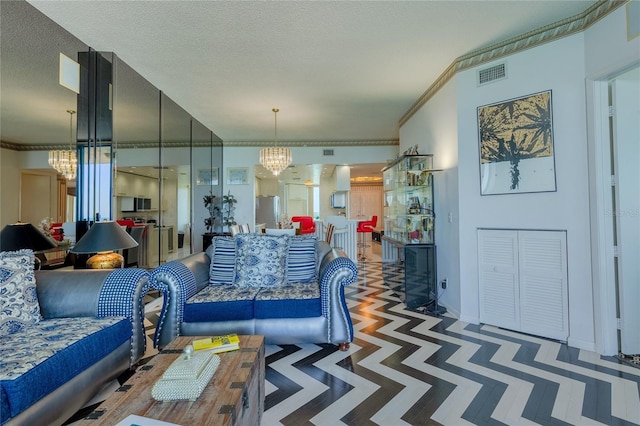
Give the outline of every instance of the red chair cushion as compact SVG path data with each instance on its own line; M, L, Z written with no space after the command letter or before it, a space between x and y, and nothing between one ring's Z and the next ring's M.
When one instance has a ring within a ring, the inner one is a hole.
M308 234L315 233L316 229L315 222L311 216L293 216L291 219L292 222L300 222L300 234Z
M363 221L358 222L357 227L357 232L373 232L374 229L377 223L377 216L373 215L371 220Z

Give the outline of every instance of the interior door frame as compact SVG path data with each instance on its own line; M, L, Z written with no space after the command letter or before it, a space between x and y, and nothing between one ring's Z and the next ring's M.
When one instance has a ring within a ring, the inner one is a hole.
M23 222L28 222L38 227L43 219L49 219L53 221L58 221L58 180L56 175L53 171L27 170L21 172L20 190L19 211L19 220ZM39 180L38 185L34 188L28 182L29 179L35 179ZM32 204L39 208L31 208ZM25 202L27 199L29 203Z
M618 354L618 332L616 278L613 226L612 195L612 163L609 97L609 81L639 64L635 63L610 73L586 80L588 139L590 204L592 277L594 301L594 313L595 351L603 355L613 356Z

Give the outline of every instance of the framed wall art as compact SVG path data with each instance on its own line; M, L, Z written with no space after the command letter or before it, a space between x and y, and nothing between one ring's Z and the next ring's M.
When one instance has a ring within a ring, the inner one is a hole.
M204 169L197 169L196 181L196 185L200 186L209 185L218 185L218 168Z
M553 135L552 110L552 99L550 90L506 101L479 107L478 114L481 195L507 194L556 191L555 165Z
M231 168L231 167L227 169L227 184L235 184L237 185L248 184L248 168Z

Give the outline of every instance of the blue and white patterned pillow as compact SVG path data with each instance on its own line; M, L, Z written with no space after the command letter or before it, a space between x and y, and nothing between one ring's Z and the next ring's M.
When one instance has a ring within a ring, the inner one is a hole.
M209 282L213 285L232 284L235 279L236 245L233 238L223 237L214 237L210 249L210 254L211 261L210 265Z
M317 239L315 236L311 237L297 236L290 239L287 267L287 281L290 283L312 283L317 281L317 273L316 262L317 264L316 247Z
M240 234L236 237L236 264L235 285L251 287L264 287L281 285L286 282L287 260L289 249L289 235L279 235Z
M16 333L29 326L38 323L41 319L40 309L37 295L34 271L34 254L30 249L11 252L0 252L0 306L0 335L6 335Z

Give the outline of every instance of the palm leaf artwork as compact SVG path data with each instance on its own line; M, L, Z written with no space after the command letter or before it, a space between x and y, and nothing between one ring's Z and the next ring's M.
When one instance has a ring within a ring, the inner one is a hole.
M478 113L481 154L481 163L488 163L510 161L511 190L518 188L520 181L519 162L524 159L528 159L553 156L552 130L551 91L547 91L520 98L478 108Z

